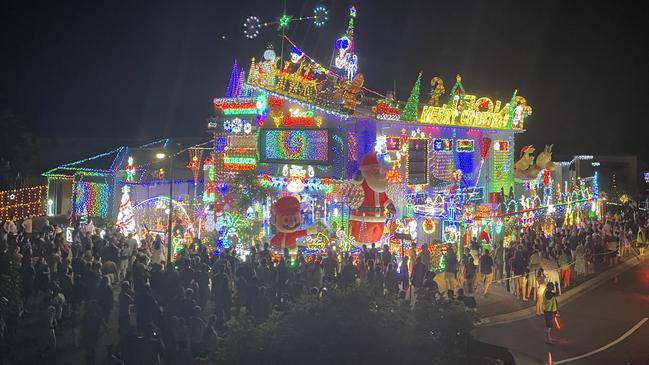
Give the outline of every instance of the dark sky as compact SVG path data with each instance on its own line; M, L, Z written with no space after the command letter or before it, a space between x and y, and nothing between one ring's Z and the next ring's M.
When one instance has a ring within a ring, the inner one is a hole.
M406 99L419 70L423 70L422 101L427 98L431 76L440 76L450 85L456 73L461 73L466 91L507 101L516 87L535 111L527 123L527 131L517 143L554 143L556 153L646 153L646 122L647 47L648 41L647 10L634 2L621 2L523 1L425 1L405 0L393 1L359 0L356 35L360 71L365 74L366 86L381 91L389 90L396 80L398 98ZM234 58L247 67L251 56L259 57L270 40L279 46L276 28L262 29L259 39L244 39L242 23L248 14L270 21L282 13L282 0L200 1L6 1L1 5L2 23L0 106L16 112L37 136L94 136L151 138L170 136L204 136L204 119L210 114L212 98L223 94ZM293 24L288 34L307 52L328 64L335 38L345 31L349 0L324 1L330 12L330 20L322 30L315 30L309 23ZM287 0L288 14L309 16L317 1Z

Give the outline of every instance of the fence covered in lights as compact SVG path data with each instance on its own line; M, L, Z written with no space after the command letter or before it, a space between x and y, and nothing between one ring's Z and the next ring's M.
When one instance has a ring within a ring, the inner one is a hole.
M41 216L45 215L46 210L46 196L47 186L36 186L25 188L15 189L0 191L0 219L3 223L8 219L14 219L21 220L28 217Z

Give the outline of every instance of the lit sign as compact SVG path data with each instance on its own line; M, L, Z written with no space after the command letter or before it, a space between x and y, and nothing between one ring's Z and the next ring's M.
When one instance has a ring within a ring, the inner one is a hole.
M252 97L253 98L215 98L213 104L214 102L214 108L222 110L224 115L257 115L257 102L256 98Z
M474 214L474 217L479 218L490 218L492 215L493 209L492 205L488 204L481 204L476 207Z
M286 127L310 127L314 126L319 127L322 125L322 117L314 115L313 111L301 111L296 108L294 109L289 109L289 114L282 114L283 125Z
M371 109L376 115L376 119L383 120L399 120L400 116L400 111L398 106L393 106L390 100L381 100Z
M224 169L229 170L239 171L244 170L254 170L256 167L256 158L252 157L238 156L229 156L225 155L224 158L223 165Z
M474 150L474 140L464 139L458 139L457 141L456 148L457 152L473 152Z
M501 101L496 101L495 105L489 98L480 98L476 102L476 96L467 94L461 102L462 108L447 106L449 105L437 106L424 106L419 120L423 123L446 125L454 125L472 127L499 129L522 129L524 125L524 118L532 113L532 108L521 102L516 107L512 108L507 104L501 109ZM523 98L517 97L517 100L524 100Z
M252 124L248 121L244 121L239 118L232 118L234 119L224 121L223 124L224 131L228 133L239 134L241 133L250 134L252 130Z
M452 151L453 145L453 141L450 139L435 139L433 142L433 149L438 152L441 151L447 152Z
M494 145L494 150L500 152L509 152L509 141L505 140L498 140L494 142L493 147Z

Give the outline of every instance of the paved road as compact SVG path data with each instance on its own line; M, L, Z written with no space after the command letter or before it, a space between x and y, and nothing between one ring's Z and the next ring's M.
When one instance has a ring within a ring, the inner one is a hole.
M649 321L639 324L645 318L649 318L649 260L621 274L617 285L612 280L564 305L559 308L562 327L560 331L554 331L555 345L544 344L543 321L541 316L505 324L479 328L475 332L476 337L482 341L509 348L512 352L519 353L530 359L532 364L542 364L550 351L555 362L570 364L606 365L625 364L630 361L634 365L649 364ZM569 360L609 345L623 336L636 325L639 325L636 330L617 343L602 351L579 359Z

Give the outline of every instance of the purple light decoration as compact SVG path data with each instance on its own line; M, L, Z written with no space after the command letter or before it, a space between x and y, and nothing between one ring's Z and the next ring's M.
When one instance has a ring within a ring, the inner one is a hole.
M237 97L238 95L240 84L237 60L235 60L233 66L231 74L226 91L225 97Z

